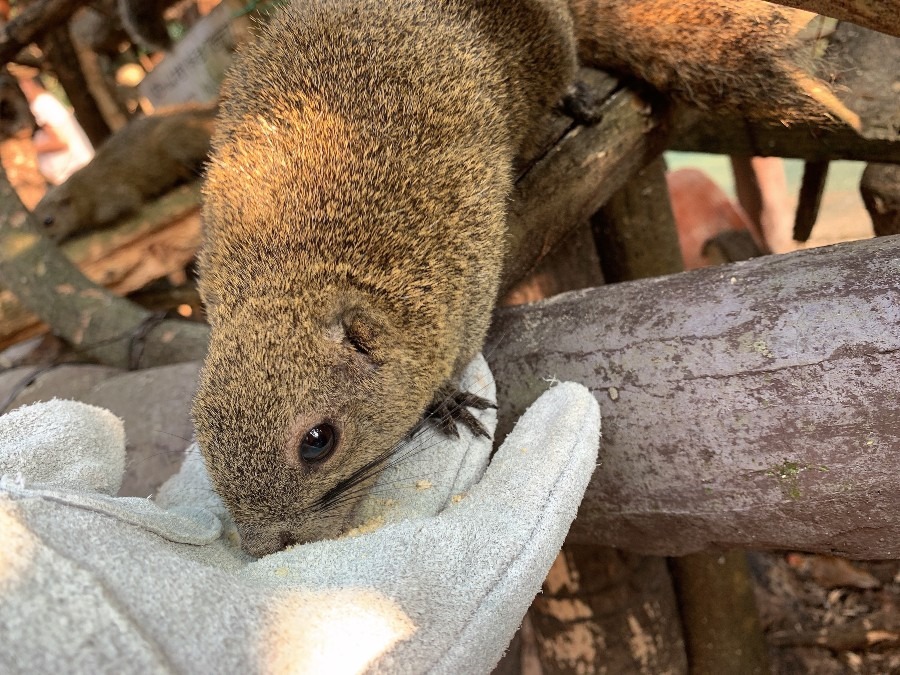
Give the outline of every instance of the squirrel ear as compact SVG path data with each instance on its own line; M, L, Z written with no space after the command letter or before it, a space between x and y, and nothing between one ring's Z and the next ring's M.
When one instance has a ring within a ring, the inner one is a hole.
M377 323L360 308L354 308L345 312L340 319L345 339L356 351L365 356L371 358L376 346L380 332Z

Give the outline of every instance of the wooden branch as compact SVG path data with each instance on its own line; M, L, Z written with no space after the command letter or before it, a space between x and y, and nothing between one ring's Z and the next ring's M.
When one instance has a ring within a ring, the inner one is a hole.
M82 6L87 4L87 0L37 0L26 7L12 20L0 27L0 64L4 64L15 58L18 52L50 30L65 23L74 12Z
M156 322L151 313L91 282L50 242L42 236L30 213L25 209L4 174L0 174L0 282L67 341L88 355L106 364L121 367L135 367L148 363L159 365L202 358L205 353L208 331L206 327L195 323L168 320Z
M712 546L798 549L867 558L900 558L900 493L896 488L896 455L900 442L900 404L895 393L900 371L898 238L886 237L653 279L566 294L542 303L499 311L492 333L503 340L486 348L498 385L502 433L554 379L580 381L594 391L603 413L602 459L569 537L575 542L611 545L646 553L678 555Z
M896 0L769 0L777 4L792 7L854 23L864 27L894 36L900 37L900 1Z
M62 251L92 281L122 295L140 289L154 280L179 274L194 256L201 240L199 212L199 185L188 185L177 189L144 207L139 213L112 229L97 231L86 237L68 241L61 246ZM4 291L0 293L0 349L47 329L38 318L23 307L12 293Z
M662 123L663 117L629 89L618 89L600 105L601 120L593 126L575 126L517 182L509 215L509 251L501 285L501 294L509 290L532 270L541 258L556 247L577 226L585 221L638 171L661 152L666 142L666 131Z
M764 125L733 117L703 116L689 124L681 123L677 126L678 132L672 134L669 149L682 151L734 155L757 156L773 156L818 161L843 159L900 163L900 142L892 139L864 138L850 128L823 128L803 124L790 127Z

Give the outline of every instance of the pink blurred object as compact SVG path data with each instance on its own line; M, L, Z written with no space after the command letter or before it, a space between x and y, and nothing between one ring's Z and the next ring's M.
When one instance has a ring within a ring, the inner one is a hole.
M702 171L690 167L667 172L667 181L670 199L678 231L679 241L685 269L697 269L715 264L704 255L704 246L717 235L729 231L749 231L759 243L748 217L740 207L732 201L718 185Z

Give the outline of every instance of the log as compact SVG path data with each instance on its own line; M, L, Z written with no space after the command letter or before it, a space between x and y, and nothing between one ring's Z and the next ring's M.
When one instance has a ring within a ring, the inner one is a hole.
M877 31L898 37L900 37L900 23L898 19L900 15L900 1L896 0L770 0L776 4L792 7L850 22Z
M673 134L669 149L681 151L759 157L778 157L803 159L808 161L849 160L900 163L900 142L891 138L864 138L850 128L828 129L806 125L799 125L788 127L753 123L737 117L705 115L693 124L682 124L678 133Z
M535 268L538 262L564 240L579 224L583 223L639 170L660 153L666 144L667 132L662 112L654 110L631 90L619 88L600 105L600 122L590 126L575 126L516 182L508 220L508 242L509 250L501 282L501 295L509 290Z
M195 254L201 239L201 230L198 209L199 185L188 185L177 189L149 205L114 229L96 231L85 237L69 241L62 245L62 250L90 280L123 295L144 287L154 280L180 274ZM34 314L23 307L11 292L0 290L0 350L47 329Z
M591 483L569 537L576 542L609 545L649 554L680 555L712 547L799 549L861 558L900 559L900 493L897 489L897 449L900 445L900 403L895 392L900 370L900 269L897 237L885 237L562 295L542 303L499 311L486 352L497 381L502 433L554 379L580 381L595 393L603 414L602 462Z
M39 226L22 204L4 173L0 172L0 282L85 356L95 358L107 365L134 368L149 364L161 365L202 358L206 350L208 328L195 323L158 319L153 314L91 282L63 255L55 245L40 234Z
M39 0L26 6L14 19L0 26L0 64L4 64L15 58L19 51L48 31L65 23L74 12L82 6L87 4L87 0Z

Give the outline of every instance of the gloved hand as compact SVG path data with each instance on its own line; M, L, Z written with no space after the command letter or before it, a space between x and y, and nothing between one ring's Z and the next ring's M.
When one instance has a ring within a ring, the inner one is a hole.
M210 488L199 452L191 450L179 475L165 485L157 501L111 497L121 479L124 451L121 423L106 411L79 403L55 401L23 408L0 419L0 662L1 672L301 672L488 672L500 658L559 549L596 464L600 410L590 393L581 385L561 384L546 392L522 417L479 481L491 444L464 431L458 441L415 438L397 454L410 456L385 471L356 515L361 535L299 546L253 561L239 550L227 513ZM472 375L480 396L491 379L482 360ZM490 426L490 411L481 420Z

